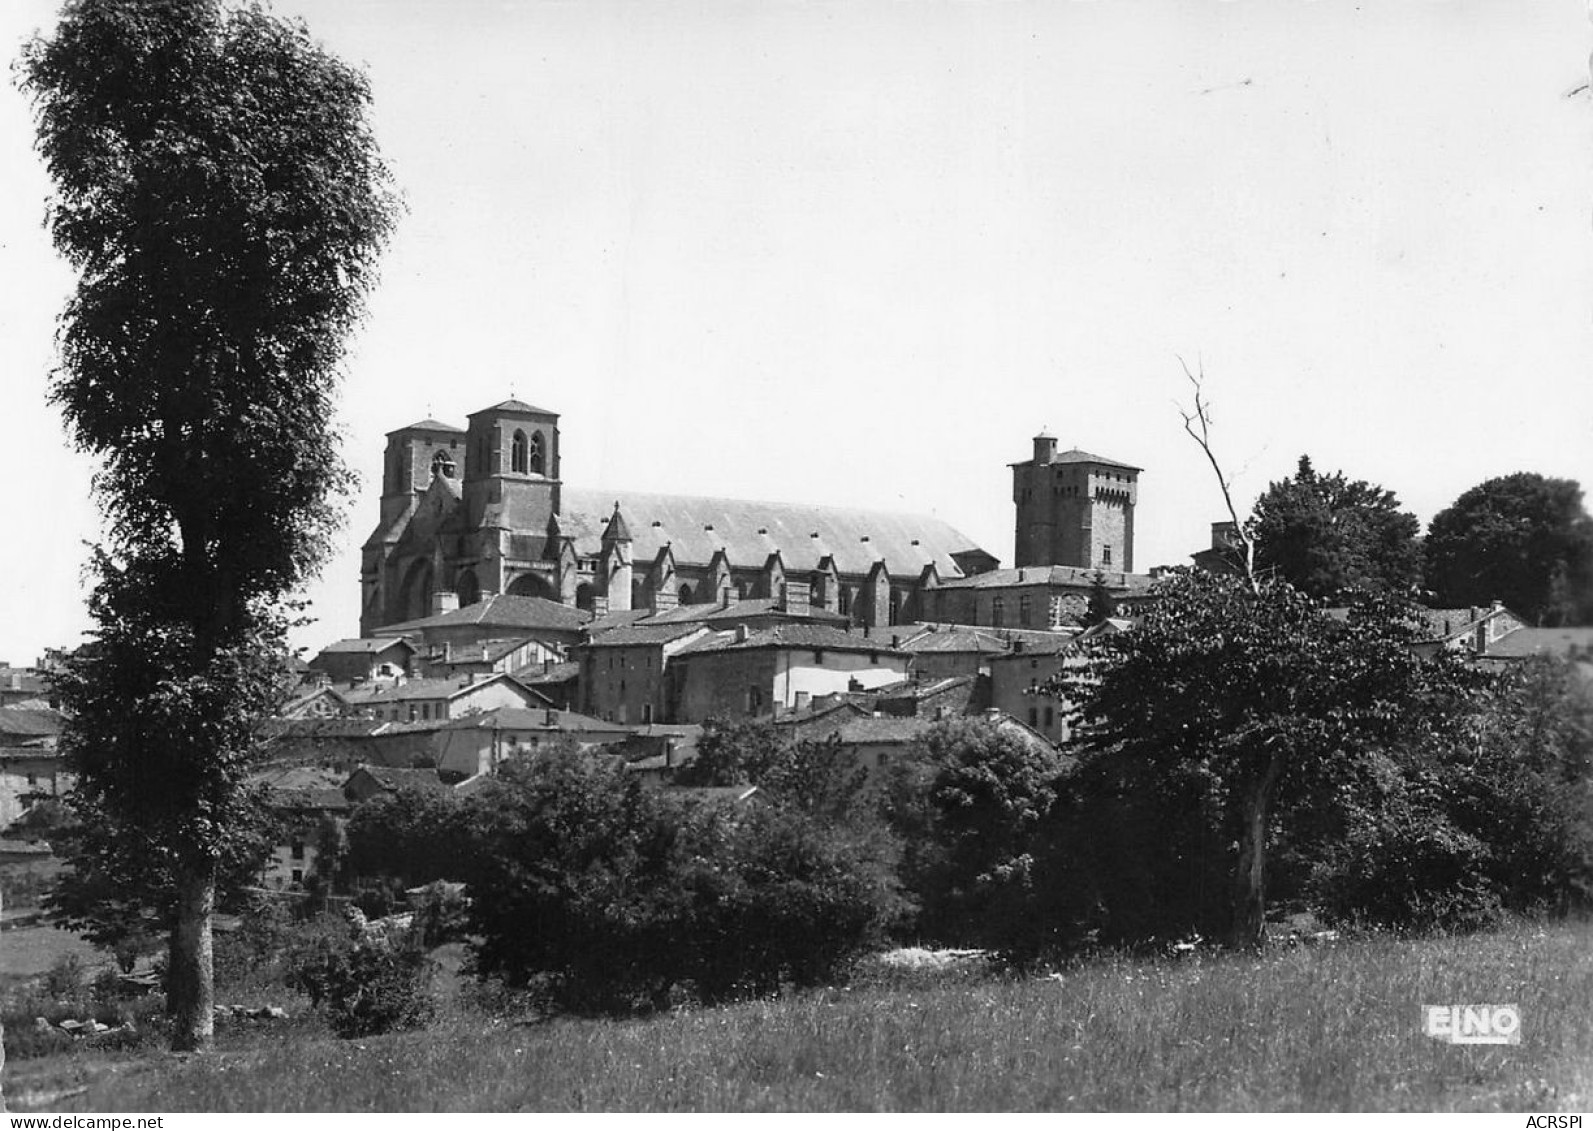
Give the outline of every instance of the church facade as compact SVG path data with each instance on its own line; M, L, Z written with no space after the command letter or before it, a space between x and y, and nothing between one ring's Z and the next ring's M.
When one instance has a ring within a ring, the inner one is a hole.
M714 605L752 597L834 613L860 625L881 626L935 618L942 609L962 608L952 594L977 583L981 594L1001 585L1000 561L950 525L934 517L839 507L585 489L562 483L558 414L512 399L471 414L464 428L428 419L387 434L380 519L362 550L361 636L382 627L443 612L498 594L541 597L600 614L630 610L662 612L684 605ZM1111 570L1131 570L1135 468L1078 452L1056 454L1054 439L1038 437L1033 461L1013 465L1019 566L1054 565ZM1088 580L1065 583L1086 592Z

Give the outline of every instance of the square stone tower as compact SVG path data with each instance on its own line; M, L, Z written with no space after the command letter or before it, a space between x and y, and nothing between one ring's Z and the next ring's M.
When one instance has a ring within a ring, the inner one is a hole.
M1013 498L1016 510L1014 567L1059 565L1116 572L1134 571L1134 512L1140 468L1076 449L1058 453L1056 438L1043 433L1034 438L1033 458L1013 464Z

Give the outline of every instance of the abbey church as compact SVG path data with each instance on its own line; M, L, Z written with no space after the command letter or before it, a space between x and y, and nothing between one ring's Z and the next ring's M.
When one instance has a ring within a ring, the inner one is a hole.
M363 548L361 635L502 594L539 597L599 614L767 598L868 626L930 621L1055 628L1082 606L1096 571L1104 571L1114 592L1130 598L1150 581L1133 573L1133 519L1139 468L1078 451L1057 453L1053 437L1035 437L1033 458L1014 464L1015 568L999 569L999 560L946 522L923 515L813 505L582 489L561 482L558 414L512 399L469 415L466 429L429 419L387 434L380 521Z

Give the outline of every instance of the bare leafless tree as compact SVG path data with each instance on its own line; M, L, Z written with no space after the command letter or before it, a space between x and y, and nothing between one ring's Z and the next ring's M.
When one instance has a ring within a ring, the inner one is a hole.
M1259 584L1255 570L1255 541L1247 521L1241 520L1233 503L1230 480L1226 477L1211 446L1209 431L1212 421L1210 405L1203 392L1204 380L1203 364L1197 362L1198 372L1192 372L1181 356L1179 362L1194 391L1193 411L1189 411L1179 408L1185 430L1204 452L1214 472L1241 550L1238 563L1246 582L1253 592L1259 593Z

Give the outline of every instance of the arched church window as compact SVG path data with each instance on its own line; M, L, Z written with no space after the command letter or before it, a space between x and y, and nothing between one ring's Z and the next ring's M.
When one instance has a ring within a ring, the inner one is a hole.
M528 466L528 441L524 432L517 429L513 435L511 445L511 470L515 473L526 473Z
M456 466L451 456L445 451L439 450L433 455L430 466L432 478L441 477L452 479L456 477Z
M530 436L528 468L531 473L540 475L545 474L545 459L543 434L539 431L535 431Z

